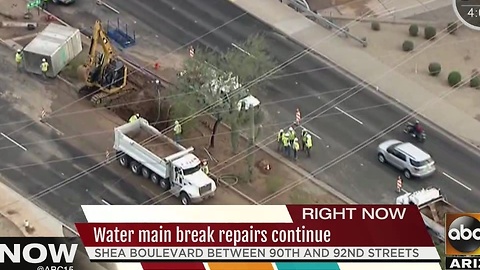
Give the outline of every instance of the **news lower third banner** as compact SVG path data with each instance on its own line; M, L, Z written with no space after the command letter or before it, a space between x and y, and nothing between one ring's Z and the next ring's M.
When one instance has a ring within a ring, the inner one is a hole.
M354 264L357 269L394 269L399 265L413 269L440 269L440 258L416 206L376 205L284 205L270 206L262 205L222 206L206 205L178 206L166 206L160 205L140 206L96 205L82 207L88 223L77 223L76 227L85 246L85 250L92 262L140 262L144 269L206 269L215 270L215 265L224 265L220 269L225 270L236 264L248 264L248 269L256 269L255 265L269 265L279 270L288 269L346 269ZM237 267L231 269L243 269Z

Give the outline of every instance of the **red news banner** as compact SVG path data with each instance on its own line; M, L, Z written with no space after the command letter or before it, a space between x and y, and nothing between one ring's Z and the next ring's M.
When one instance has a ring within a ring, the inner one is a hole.
M439 257L416 206L376 205L330 205L326 206L314 205L290 205L286 207L290 216L284 223L81 223L76 225L91 261L114 261L118 262L137 261L311 261L425 261L439 261Z

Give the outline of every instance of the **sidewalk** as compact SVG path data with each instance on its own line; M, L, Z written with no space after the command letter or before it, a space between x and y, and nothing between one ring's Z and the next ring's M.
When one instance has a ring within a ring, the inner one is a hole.
M63 236L63 223L36 205L25 198L16 191L1 182L6 182L7 180L0 175L3 179L0 183L0 205L0 234L3 236L24 236L22 235L33 237L59 237ZM24 225L26 219L29 223L32 229L26 230Z
M372 85L378 86L381 92L419 113L442 128L476 146L480 143L478 136L480 129L480 123L472 117L441 99L413 81L395 71L391 71L390 67L371 56L355 43L351 43L347 40L337 37L333 37L332 32L311 21L287 6L282 4L276 0L262 0L261 5L257 1L243 0L236 0L232 2L254 16L307 47L312 47L314 51L338 66L341 72L347 72L363 80ZM364 68L367 62L369 69Z

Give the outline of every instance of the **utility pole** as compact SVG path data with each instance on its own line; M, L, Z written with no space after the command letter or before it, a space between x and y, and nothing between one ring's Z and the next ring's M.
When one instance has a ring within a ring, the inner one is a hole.
M253 107L249 107L251 108L248 108L250 116L251 133L250 136L248 148L248 154L247 158L248 168L248 176L249 182L252 182L253 180L254 163L255 159L254 154L254 148L256 137L255 116L255 111Z

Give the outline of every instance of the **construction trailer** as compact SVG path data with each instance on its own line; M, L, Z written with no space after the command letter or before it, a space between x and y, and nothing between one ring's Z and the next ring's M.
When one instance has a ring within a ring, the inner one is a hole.
M458 213L462 211L447 201L440 189L434 187L430 187L413 192L408 192L396 198L396 204L401 205L417 205L427 228L440 240L444 242L445 240L445 213Z
M147 120L140 118L133 122L125 124L114 129L114 149L116 150L117 158L121 166L128 168L136 175L140 175L158 185L164 190L171 192L174 196L178 197L183 205L200 202L214 196L217 187L215 181L201 170L201 160L193 154L193 147L187 148L175 142L171 139L149 124Z
M40 66L43 58L49 63L49 69L46 75L49 77L56 77L65 66L78 55L81 53L82 49L81 33L78 29L54 23L50 23L47 27L34 38L23 50L24 67L27 72L41 75L42 74Z

